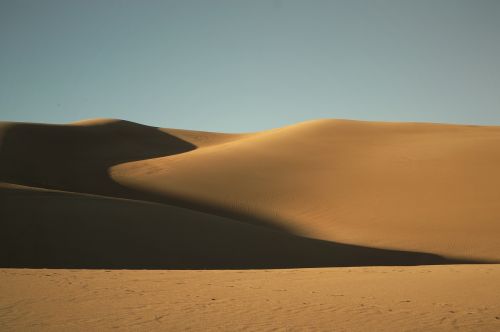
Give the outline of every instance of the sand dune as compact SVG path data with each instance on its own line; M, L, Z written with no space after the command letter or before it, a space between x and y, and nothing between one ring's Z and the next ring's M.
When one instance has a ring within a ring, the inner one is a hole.
M18 253L16 243L33 243L37 237L41 243L50 243L64 252L65 245L58 238L71 238L82 253L84 237L77 236L84 228L94 242L93 227L107 227L108 247L102 242L93 255L101 255L114 247L115 241L137 244L144 256L156 257L150 267L182 267L179 262L185 262L185 267L230 267L281 266L333 266L428 264L464 261L489 262L500 260L500 203L500 127L468 126L413 123L384 123L338 120L318 120L272 130L247 134L225 134L157 128L120 120L96 119L65 125L18 123L0 123L0 180L4 182L1 193L4 235L3 252ZM2 266L30 266L30 261L39 266L52 260L57 265L70 260L70 250L59 262L53 250L44 259L42 253L31 247L23 251L23 260L14 254L3 255ZM180 254L193 251L186 234L191 234L209 250L200 260ZM27 230L53 228L53 232L27 233L18 229L22 223ZM93 266L92 259L83 255L73 263ZM110 252L109 263L95 262L98 266L124 266L124 262L113 262ZM143 247L150 237L156 238L161 247L153 241ZM30 249L35 258L28 260Z
M4 184L0 186L0 198L3 202L2 215L6 217L2 222L2 232L0 236L0 261L3 267L74 268L166 269L223 268L274 268L297 267L436 264L447 264L465 262L446 259L437 255L380 249L310 239L213 215L168 205L85 194L80 194Z
M500 231L500 127L457 126L429 124L377 123L350 121L320 120L256 134L223 145L194 150L183 154L121 164L111 168L112 178L122 185L145 192L154 192L167 200L174 198L186 202L187 206L195 202L202 208L207 206L264 220L298 234L331 241L396 249L429 252L452 257L500 260L500 242L496 240Z

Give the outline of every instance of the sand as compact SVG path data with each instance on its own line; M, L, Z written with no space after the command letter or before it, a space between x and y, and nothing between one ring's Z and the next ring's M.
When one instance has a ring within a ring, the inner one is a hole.
M0 331L79 331L100 330L177 331L392 331L500 331L500 265L450 265L443 266L287 269L283 270L221 270L167 271L9 269L0 271Z
M462 328L472 330L498 330L499 286L497 277L500 255L500 127L417 123L372 122L324 119L256 133L227 134L152 127L122 120L95 119L64 125L0 122L0 260L2 292L0 324L11 330L24 330L29 327L59 330L105 328L180 328L232 330L247 327L254 330L317 328L321 330L405 330ZM219 284L223 302L191 298L195 294L213 296L214 289L203 284ZM193 280L193 285L168 284L160 294L151 295L162 280ZM334 300L328 297L337 284L345 295ZM288 296L273 290L278 284L288 289ZM122 292L135 287L149 296ZM89 289L67 283L69 276ZM399 295L414 298L407 302L396 302ZM250 286L264 289L254 297ZM54 287L61 290L60 297L51 296ZM162 319L152 318L158 312L168 312ZM442 303L457 307L447 311ZM143 303L136 309L131 303Z

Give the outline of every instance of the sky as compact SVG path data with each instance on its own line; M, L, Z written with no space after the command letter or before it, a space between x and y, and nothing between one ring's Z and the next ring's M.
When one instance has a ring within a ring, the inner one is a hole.
M312 119L333 118L385 121L410 121L500 125L500 1L496 0L364 0L323 1L315 0L226 0L173 1L133 0L0 0L0 120L55 123L64 123L96 117L124 119L154 126L228 132L243 132L269 129Z

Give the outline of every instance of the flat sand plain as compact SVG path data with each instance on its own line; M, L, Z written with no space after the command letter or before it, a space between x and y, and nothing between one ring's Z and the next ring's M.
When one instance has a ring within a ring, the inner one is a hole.
M327 268L255 270L204 270L172 271L88 270L0 269L0 331L87 331L91 330L192 331L471 331L500 331L500 265L448 265L444 266Z

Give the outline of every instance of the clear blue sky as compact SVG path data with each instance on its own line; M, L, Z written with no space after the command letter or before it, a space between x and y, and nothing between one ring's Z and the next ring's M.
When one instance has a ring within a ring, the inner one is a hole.
M92 117L114 117L157 126L232 132L260 130L317 118L337 118L396 121L422 121L500 125L500 1L496 0L403 0L385 1L245 0L154 1L126 0L0 0L0 120L63 123Z

